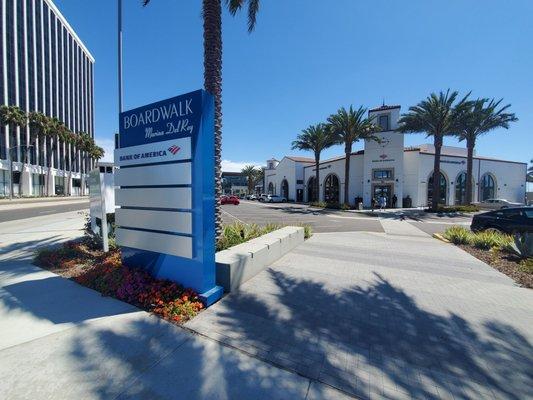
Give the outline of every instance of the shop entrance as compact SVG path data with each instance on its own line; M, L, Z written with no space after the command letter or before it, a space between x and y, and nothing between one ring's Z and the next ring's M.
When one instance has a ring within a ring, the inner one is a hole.
M381 196L385 196L386 200L386 207L388 208L392 207L393 188L391 184L375 184L377 185L373 185L373 189L372 192L373 196L376 200L376 201L379 205L379 199Z

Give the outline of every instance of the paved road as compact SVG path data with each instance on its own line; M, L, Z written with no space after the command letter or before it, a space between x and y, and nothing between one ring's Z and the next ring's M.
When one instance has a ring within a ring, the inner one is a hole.
M230 223L235 221L239 221L247 223L256 223L262 225L269 223L290 224L298 225L303 224L308 224L312 226L314 232L332 232L361 231L384 232L378 220L374 217L363 215L357 215L331 210L314 210L305 205L297 204L268 204L251 201L242 201L239 206L227 205L222 206L224 223Z
M533 290L517 287L511 279L456 247L431 238L408 222L384 217L381 221L386 233L364 232L327 233L317 234L240 287L238 291L229 295L187 324L190 329L297 373L316 382L324 383L359 399L427 399L516 400L533 398L533 378L531 366L533 355ZM348 399L344 395L324 392L323 387L314 392L312 385L309 397L316 399Z
M317 210L301 204L268 204L252 201L241 201L240 205L223 205L223 223L230 223L238 220L247 223L256 223L261 225L269 223L292 224L308 224L312 226L314 232L322 233L331 232L353 232L357 231L376 232L384 232L381 220L404 220L416 227L429 234L443 231L452 225L470 226L471 217L460 215L440 215L428 213L421 210L376 212L372 213L346 212L331 210Z
M56 214L74 211L87 210L89 209L89 201L82 201L68 204L57 203L46 205L41 205L33 207L16 208L5 210L0 209L0 223L10 221L30 218L47 215Z

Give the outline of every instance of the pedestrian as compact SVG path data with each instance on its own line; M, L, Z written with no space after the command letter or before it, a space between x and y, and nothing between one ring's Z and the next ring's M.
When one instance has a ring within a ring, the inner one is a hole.
M380 208L383 212L385 210L386 206L386 198L383 194L380 198Z
M377 198L373 197L371 199L371 210L373 213L376 205L376 199Z
M392 208L396 208L397 202L397 197L395 193L392 198Z

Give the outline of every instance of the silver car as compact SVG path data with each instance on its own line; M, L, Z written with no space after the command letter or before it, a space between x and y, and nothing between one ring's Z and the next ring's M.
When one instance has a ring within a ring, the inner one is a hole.
M273 203L282 203L287 201L286 198L283 197L278 195L268 195L266 202Z
M505 199L488 199L478 203L473 203L478 206L482 209L500 209L514 207L519 207L524 205L521 203L511 202Z

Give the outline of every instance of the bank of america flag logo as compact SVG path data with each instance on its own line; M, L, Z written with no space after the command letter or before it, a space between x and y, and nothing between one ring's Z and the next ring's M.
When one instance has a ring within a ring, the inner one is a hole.
M173 145L167 149L174 155L180 150L180 147L176 145Z

